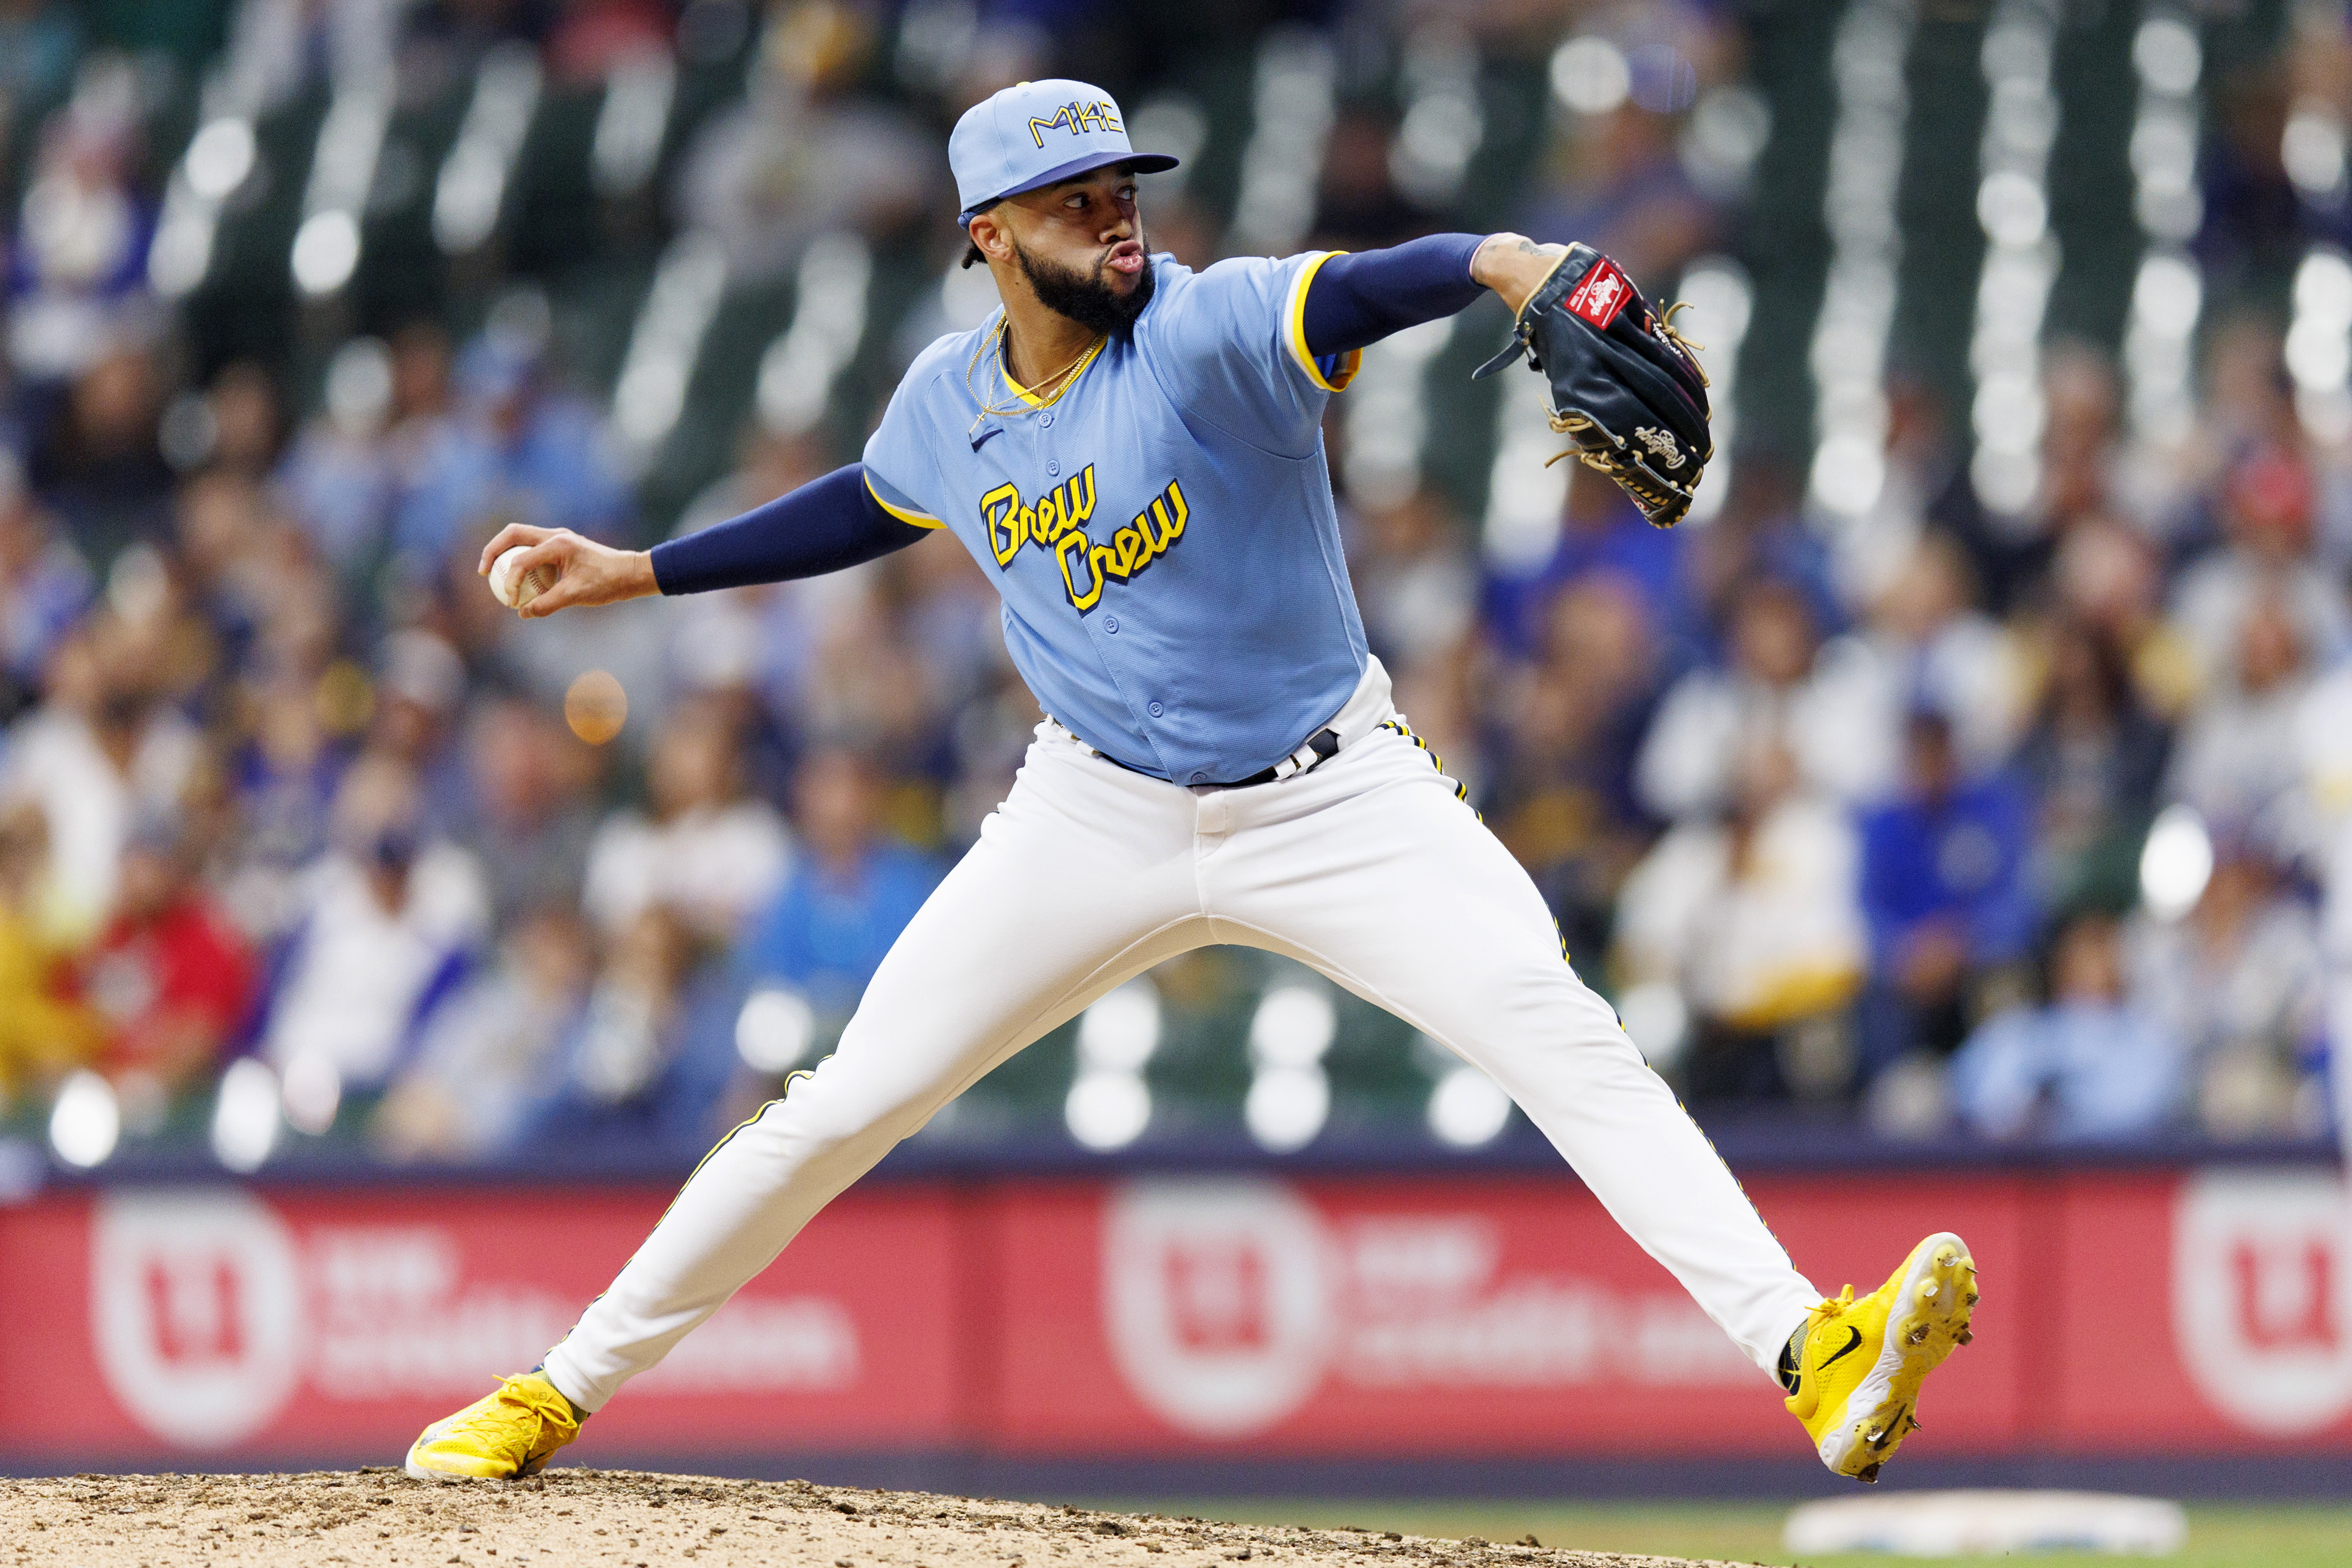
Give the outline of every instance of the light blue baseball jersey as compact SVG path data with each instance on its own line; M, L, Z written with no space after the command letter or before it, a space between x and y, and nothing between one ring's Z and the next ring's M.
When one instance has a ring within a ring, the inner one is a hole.
M1344 563L1320 431L1324 405L1354 373L1356 354L1312 358L1301 325L1307 286L1328 252L1281 259L1232 258L1195 273L1165 254L1152 257L1156 291L1128 342L1108 341L1058 394L1043 402L1009 383L990 343L1002 321L934 342L911 364L864 451L865 476L877 500L904 521L950 528L1000 589L1008 652L1045 710L1091 746L1134 769L1182 784L1232 782L1257 773L1294 750L1340 710L1367 668L1367 640ZM982 416L983 401L1020 412Z

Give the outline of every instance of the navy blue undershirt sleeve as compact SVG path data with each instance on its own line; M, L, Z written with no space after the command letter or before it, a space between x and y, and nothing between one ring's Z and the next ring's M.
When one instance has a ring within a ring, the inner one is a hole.
M1333 256L1320 266L1308 284L1302 325L1309 353L1318 357L1358 350L1412 325L1459 312L1486 291L1470 279L1470 259L1486 236L1443 234L1425 237L1387 248Z
M865 563L919 542L931 531L901 521L880 506L865 481L861 464L852 463L732 519L654 546L650 555L657 584L664 595L689 594L820 575Z

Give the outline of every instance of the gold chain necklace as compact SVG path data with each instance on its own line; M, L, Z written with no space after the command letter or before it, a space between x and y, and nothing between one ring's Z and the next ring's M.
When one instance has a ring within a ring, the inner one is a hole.
M982 409L972 423L974 427L989 417L1019 415L1053 401L1103 347L1108 338L1098 337L1069 363L1025 391L1030 401L1001 406L977 391L972 392ZM1004 361L1004 343L1009 334L1009 319L1001 319L999 327L978 345L966 373L967 389L971 390L972 377L992 348L996 372L1007 384L1017 387Z

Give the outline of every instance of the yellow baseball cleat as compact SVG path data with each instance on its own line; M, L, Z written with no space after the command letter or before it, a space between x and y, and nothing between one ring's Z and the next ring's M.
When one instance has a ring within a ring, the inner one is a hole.
M1957 1346L1969 1342L1971 1311L1979 1300L1974 1263L1964 1242L1951 1233L1937 1233L1920 1242L1884 1287L1857 1301L1849 1284L1835 1300L1822 1300L1809 1318L1793 1389L1785 1403L1811 1436L1823 1464L1838 1474L1875 1482L1880 1467L1919 1426L1916 1414L1921 1383Z
M502 1378L499 1389L425 1429L409 1451L404 1468L411 1477L436 1481L519 1478L535 1474L553 1453L577 1436L580 1422L568 1400L539 1372Z

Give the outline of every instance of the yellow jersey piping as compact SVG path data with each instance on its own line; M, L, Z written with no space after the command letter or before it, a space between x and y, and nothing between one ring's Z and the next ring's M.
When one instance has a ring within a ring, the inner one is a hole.
M944 526L942 521L935 517L898 507L881 496L875 487L869 475L862 475L863 482L875 501L894 518L911 526L927 529L939 529Z
M1361 350L1352 350L1339 356L1341 366L1335 378L1327 378L1309 350L1304 333L1304 310L1309 286L1318 268L1334 256L1347 254L1337 250L1320 253L1302 269L1293 286L1286 312L1288 342L1294 356L1318 387L1329 392L1342 391L1350 383L1360 365Z

